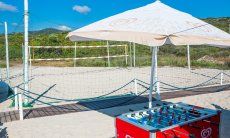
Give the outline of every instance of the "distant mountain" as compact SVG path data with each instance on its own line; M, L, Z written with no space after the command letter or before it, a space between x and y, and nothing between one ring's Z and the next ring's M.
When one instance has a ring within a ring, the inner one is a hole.
M60 30L53 28L45 28L45 29L33 31L29 31L29 34L39 35L48 34L61 33L67 32L65 31Z

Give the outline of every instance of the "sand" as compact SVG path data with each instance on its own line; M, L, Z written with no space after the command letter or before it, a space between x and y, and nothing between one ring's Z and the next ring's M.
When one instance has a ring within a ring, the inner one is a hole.
M142 104L132 105L130 106L116 107L108 109L98 110L100 111L91 111L61 115L39 118L21 121L17 121L3 124L6 130L9 137L18 138L37 138L44 137L42 138L59 137L64 137L69 138L67 137L88 138L110 138L115 136L114 117L111 116L122 113L128 112L130 108L136 110L143 109L143 106L147 106L147 102ZM199 106L206 107L213 109L222 109L221 132L221 138L229 138L230 134L230 91L225 91L221 92L194 96L172 99L167 100L167 102L182 102Z
M32 66L30 70L30 79L32 79L29 84L30 91L35 92L33 93L41 94L47 91L44 95L56 98L69 99L76 99L96 97L102 95L109 93L119 88L129 82L135 78L139 79L145 82L149 82L150 71L150 67L123 68L115 67L108 68L102 67L48 67ZM184 87L197 85L210 79L218 74L223 71L216 69L195 69L190 71L186 68L176 67L159 67L158 70L159 81L161 81L175 86ZM11 68L11 76L16 76L10 80L10 82L12 87L17 85L22 84L22 67L19 66ZM117 91L110 95L115 95L126 94L134 91L134 83L130 83L129 85ZM204 85L220 85L220 75L219 75ZM5 104L1 104L0 110L3 111L8 110L9 102ZM230 77L224 74L223 81L224 84L230 83ZM45 98L40 98L38 99L44 102L55 102L58 100L54 100ZM165 88L170 88L167 86L160 83L161 88L161 92L166 92ZM47 106L36 101L34 106ZM144 88L140 86L137 87L138 92L142 92ZM230 75L230 70L226 70L225 73ZM39 96L30 94L34 98ZM17 91L22 92L21 89Z

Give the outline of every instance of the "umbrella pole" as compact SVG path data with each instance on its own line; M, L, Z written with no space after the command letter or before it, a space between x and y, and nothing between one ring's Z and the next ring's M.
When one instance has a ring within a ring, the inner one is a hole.
M190 47L191 46L187 45L187 59L188 69L191 70L191 66L190 55Z
M152 50L152 63L151 67L150 82L149 97L149 108L152 108L152 97L153 87L156 92L156 99L159 100L161 99L160 96L159 83L156 81L158 81L157 72L157 47L153 47Z

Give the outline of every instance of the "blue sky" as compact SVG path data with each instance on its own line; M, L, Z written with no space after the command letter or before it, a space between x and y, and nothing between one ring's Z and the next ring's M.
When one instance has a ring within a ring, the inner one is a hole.
M146 5L156 0L29 0L30 19L29 30L37 30L49 27L63 29L61 30L75 29L96 21L110 16L124 11ZM230 17L230 0L160 0L164 3L172 7L177 9L191 14L196 17L200 18L215 17ZM23 0L0 0L0 33L4 32L4 27L2 22L7 21L8 23L9 32L17 32L23 30Z

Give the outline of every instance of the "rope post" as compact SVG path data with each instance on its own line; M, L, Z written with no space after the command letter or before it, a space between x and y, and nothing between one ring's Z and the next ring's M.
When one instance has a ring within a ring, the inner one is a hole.
M127 49L127 45L125 45L125 56L126 66L128 64L128 60Z
M22 98L22 94L20 93L18 94L19 102L19 112L20 120L23 120L23 109Z
M136 67L136 45L137 44L133 43L133 66Z
M187 59L188 69L191 70L191 66L190 55L190 47L191 46L187 45Z
M220 85L223 85L223 72L221 72L220 77Z
M138 95L137 84L137 79L134 79L134 89L135 95Z
M108 63L108 67L110 67L110 55L109 46L109 42L107 40L107 55Z
M15 100L14 98L15 104L15 110L16 110L20 109L18 107L18 98L17 87L14 88Z
M76 51L77 47L75 46L77 46L75 41L74 54L74 67L76 67Z

